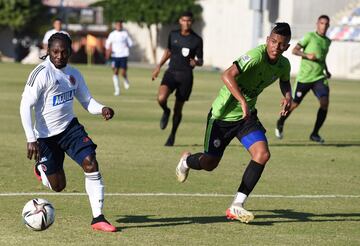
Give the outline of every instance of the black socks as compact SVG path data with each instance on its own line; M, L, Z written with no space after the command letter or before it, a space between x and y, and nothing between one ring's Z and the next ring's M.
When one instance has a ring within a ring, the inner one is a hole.
M252 160L251 160L248 165L243 175L242 181L238 190L238 192L240 192L244 194L249 195L257 183L260 178L262 173L265 166L258 163Z

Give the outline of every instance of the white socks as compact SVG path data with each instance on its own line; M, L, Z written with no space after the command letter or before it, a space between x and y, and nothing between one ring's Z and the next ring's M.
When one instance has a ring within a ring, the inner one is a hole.
M113 75L113 79L114 89L115 90L114 95L120 95L120 92L119 79L117 75Z
M239 192L237 192L234 199L233 204L239 204L243 205L245 202L247 198L247 195L243 193Z
M49 181L48 180L46 175L41 166L42 165L39 165L38 164L37 169L40 173L41 179L42 184L47 187L51 189L52 189L52 188Z
M104 199L104 189L103 180L101 176L100 172L94 172L90 173L85 173L85 188L88 195L92 211L93 217L95 218L102 214L102 211Z
M128 90L130 86L129 82L127 78L124 78L124 87L127 91Z

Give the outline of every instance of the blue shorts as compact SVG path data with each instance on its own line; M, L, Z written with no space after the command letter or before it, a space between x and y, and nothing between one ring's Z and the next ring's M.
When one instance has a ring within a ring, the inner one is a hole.
M246 149L250 148L252 144L259 141L263 141L267 142L267 139L265 135L266 130L262 125L257 116L257 111L252 112L250 117L247 121L242 120L230 122L226 121L218 120L210 117L212 116L211 111L209 112L204 144L204 151L207 155L218 157L222 157L225 150L228 145L232 140L235 136L239 140Z
M300 104L303 99L309 91L311 89L316 97L319 99L322 97L329 97L329 88L328 83L326 79L321 79L314 82L308 83L297 82L295 87L294 90L293 101L298 104Z
M112 68L120 68L127 69L127 57L112 57L112 61L111 64Z
M70 123L68 127L61 133L57 135L46 138L40 138L37 140L39 145L40 153L40 157L39 162L43 169L46 175L50 175L55 173L63 169L63 165L65 153L75 161L81 166L84 159L88 156L97 153L95 152L97 145L92 142L92 141L88 136L83 126L78 122L77 118L74 118Z

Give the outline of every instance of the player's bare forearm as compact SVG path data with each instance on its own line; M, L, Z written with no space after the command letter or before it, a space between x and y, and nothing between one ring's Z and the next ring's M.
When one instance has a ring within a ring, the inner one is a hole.
M166 61L170 58L171 54L170 50L166 49L164 52L164 53L161 59L160 60L159 64L157 66L160 68L163 66Z

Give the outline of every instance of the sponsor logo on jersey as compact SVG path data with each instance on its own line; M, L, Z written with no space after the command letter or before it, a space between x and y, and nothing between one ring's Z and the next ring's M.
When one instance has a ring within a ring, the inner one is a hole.
M221 144L221 140L219 139L215 139L213 143L213 144L215 148L219 148Z
M243 55L242 57L241 55L241 60L245 63L251 60L251 57L248 55Z
M188 48L184 48L186 47L182 48L181 52L182 50L182 54L185 58L186 57L189 55L190 49Z
M53 106L56 106L67 102L73 100L75 92L75 90L72 90L68 91L64 93L57 95L56 94L53 98Z

